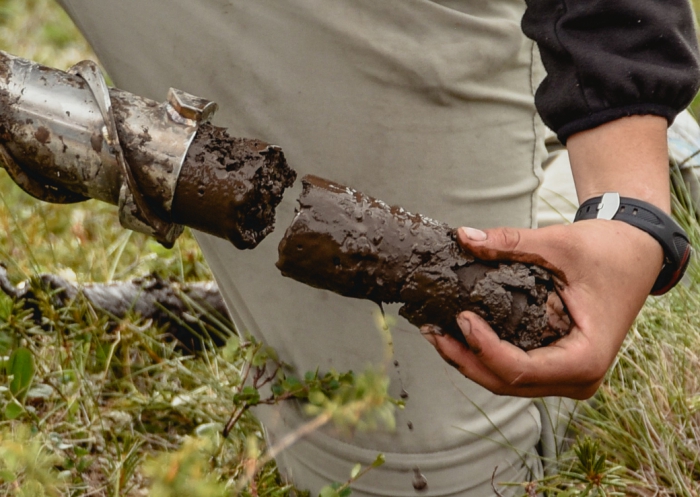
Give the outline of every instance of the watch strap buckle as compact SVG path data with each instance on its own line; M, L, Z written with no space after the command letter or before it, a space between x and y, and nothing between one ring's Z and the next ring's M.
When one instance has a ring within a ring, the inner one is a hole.
M597 207L597 213L596 218L599 219L612 220L619 210L621 202L619 193L614 192L610 192L603 195Z

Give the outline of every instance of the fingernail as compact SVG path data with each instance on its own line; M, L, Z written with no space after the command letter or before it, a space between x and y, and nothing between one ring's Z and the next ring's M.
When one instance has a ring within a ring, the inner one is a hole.
M471 324L468 318L460 314L457 318L458 324L465 338L468 337L471 332Z
M480 230L474 228L466 227L462 227L461 229L467 238L473 241L485 241L487 238L487 234Z
M425 324L420 329L422 336L434 346L436 346L436 341L435 336L443 336L444 334L441 328L435 325L429 324Z
M466 316L459 315L457 319L458 323L468 347L473 353L480 354L481 350L478 340L471 336L472 329L470 320Z

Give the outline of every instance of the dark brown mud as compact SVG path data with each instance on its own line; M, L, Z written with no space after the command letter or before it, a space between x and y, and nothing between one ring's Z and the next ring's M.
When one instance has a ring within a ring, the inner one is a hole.
M204 123L199 129L186 157L178 181L172 206L172 217L173 221L231 241L239 249L252 249L274 229L275 209L280 202L285 189L292 186L297 174L287 164L281 149L259 140L230 137L225 129Z
M415 326L433 324L460 340L465 341L454 317L463 310L473 311L487 320L500 337L526 350L547 345L568 333L571 321L560 317L555 310L563 308L550 273L538 266L519 263L490 263L477 260L457 245L454 229L418 214L412 214L399 207L392 206L346 187L314 176L302 178L303 192L299 199L300 208L279 246L279 258L277 265L283 275L317 288L326 289L345 296L372 300L377 303L403 303L399 313Z

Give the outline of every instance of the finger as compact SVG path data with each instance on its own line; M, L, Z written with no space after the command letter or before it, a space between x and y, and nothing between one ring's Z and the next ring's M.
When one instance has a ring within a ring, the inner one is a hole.
M591 375L584 372L572 357L583 357L587 353L573 351L553 344L542 348L526 352L505 341L500 340L490 327L475 314L465 312L460 315L458 322L471 349L453 337L443 334L440 328L429 325L421 328L421 332L436 349L443 359L462 374L478 384L497 394L524 397L537 397L555 395L568 397L581 400L586 399L593 395L602 381L607 367L605 363ZM593 362L587 361L588 368L594 367Z
M471 352L481 365L500 381L504 385L516 385L523 372L527 370L530 359L526 352L510 343L500 339L485 321L473 313L464 312L457 316L457 322L463 334Z
M566 242L568 234L559 226L552 226L535 230L504 227L491 229L483 231L472 228L464 227L458 229L457 234L460 245L478 258L485 260L505 260L521 262L539 265L548 269L561 279L566 282L562 269L552 261L563 260L570 256L571 244Z
M548 325L550 329L560 331L561 335L565 335L571 330L572 324L571 317L559 294L553 292L549 294L546 304L547 310Z
M436 350L445 362L459 371L465 376L471 379L478 379L477 383L488 389L494 388L502 384L502 380L495 375L482 364L478 360L473 352L460 341L449 335L442 334L442 332L436 333L435 327L431 325L421 327L421 334L434 346Z
M560 395L582 398L592 395L604 376L608 366L606 359L590 353L589 341L579 333L572 332L577 338L565 338L548 346L526 352L506 341L500 339L487 323L473 313L463 312L458 318L458 323L462 329L470 349L469 353L455 354L449 343L441 338L437 341L436 347L442 353L459 364L461 372L473 380L496 393L521 396Z
M530 398L550 396L559 396L582 400L590 398L598 388L599 384L569 384L557 383L550 385L516 386L510 385L495 375L481 363L476 355L471 352L461 343L449 335L435 337L435 348L444 361L456 369L463 375L483 387L496 394Z
M435 348L444 361L468 378L494 393L504 395L541 396L540 391L527 387L516 392L514 388L484 365L478 356L484 352L480 350L475 352L466 347L462 342L451 336L443 334L439 328L431 325L421 327L421 333ZM470 328L461 323L466 338L470 333Z

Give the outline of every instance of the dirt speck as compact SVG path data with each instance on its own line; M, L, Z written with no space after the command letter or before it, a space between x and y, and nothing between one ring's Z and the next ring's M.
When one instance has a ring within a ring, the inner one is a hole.
M34 135L35 139L39 142L45 145L46 144L50 142L51 134L49 130L45 127L41 126L35 131Z
M427 478L423 475L418 467L414 467L413 470L413 477L412 484L414 489L420 491L425 491L428 487L428 483Z
M90 140L91 146L94 151L99 154L102 150L103 142L103 137L101 133L95 132L97 133L92 134Z

